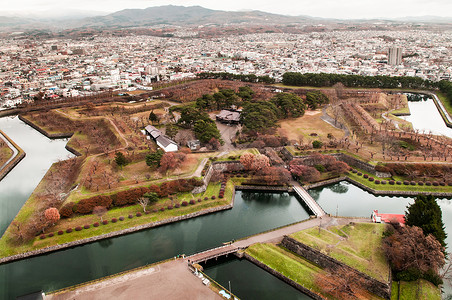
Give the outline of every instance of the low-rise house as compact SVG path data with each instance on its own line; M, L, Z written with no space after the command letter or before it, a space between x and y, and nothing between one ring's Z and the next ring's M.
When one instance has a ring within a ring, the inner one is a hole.
M147 135L151 137L157 144L160 148L161 148L166 152L173 152L178 151L178 144L162 134L162 132L153 126L149 125L145 127L145 131Z

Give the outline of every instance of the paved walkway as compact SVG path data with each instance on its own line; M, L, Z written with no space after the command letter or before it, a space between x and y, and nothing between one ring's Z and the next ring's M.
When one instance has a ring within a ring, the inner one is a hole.
M187 261L179 258L178 260L156 265L146 269L128 273L124 275L105 280L78 288L76 290L62 293L57 295L47 295L45 300L58 300L73 299L94 300L111 299L120 300L143 299L172 299L217 300L224 299L202 283L203 282L188 269Z
M324 215L324 216L285 227L246 238L232 243L232 244L198 253L188 257L189 260L193 262L202 261L213 258L216 256L220 256L226 253L231 253L250 246L257 243L274 242L280 242L285 235L289 235L297 232L303 230L319 226L324 227L340 225L345 225L351 222L371 222L371 219L355 218L335 218Z

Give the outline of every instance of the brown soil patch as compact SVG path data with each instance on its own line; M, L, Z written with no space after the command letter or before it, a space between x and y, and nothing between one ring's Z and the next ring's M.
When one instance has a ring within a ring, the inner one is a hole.
M337 139L341 139L344 135L343 131L336 128L322 120L320 111L307 111L304 116L296 119L292 119L284 120L279 123L280 127L278 130L279 134L287 136L291 140L299 140L301 135L305 141L307 137L309 139L322 139L326 140L329 132ZM308 135L315 132L318 136L312 138Z

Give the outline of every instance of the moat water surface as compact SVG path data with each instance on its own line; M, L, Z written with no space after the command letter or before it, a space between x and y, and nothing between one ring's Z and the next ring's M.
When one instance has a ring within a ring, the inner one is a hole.
M433 99L427 98L426 100L414 101L409 101L408 104L410 111L411 115L402 117L404 119L412 123L414 129L416 129L420 132L428 133L431 132L436 135L444 135L448 137L452 138L452 128L447 127L444 121L435 104Z
M235 204L233 209L204 216L93 243L65 250L6 264L0 265L0 299L13 299L17 296L40 290L47 292L163 260L184 253L188 255L204 250L222 245L222 243L306 219L310 216L296 198L286 193L258 193L237 191L235 199ZM71 154L64 149L65 140L50 140L17 119L0 119L0 128L27 152L28 160L24 159L5 179L0 182L3 232L7 225L14 217L52 163Z
M308 218L308 214L296 198L286 193L262 193L237 191L235 199L235 205L233 209L123 236L109 239L37 257L0 265L0 299L12 299L17 296L40 290L47 292L166 259L182 253L190 254L221 245L223 242L247 236ZM0 184L0 196L2 232L14 217L52 163L57 160L66 158L69 154L64 148L65 141L59 140L51 141L17 119L0 119L0 128L27 152L27 156ZM413 202L413 198L375 196L347 182L341 182L326 187L310 190L311 194L328 213L344 216L354 216L369 217L373 209L389 213L404 213L408 204ZM304 295L248 262L235 259L207 268L208 274L226 286L231 281L232 290L236 295L245 299L253 299L267 289L270 296L274 292L289 296L279 299L309 299ZM452 205L448 199L439 199L447 232L452 228ZM452 237L449 233L448 244L452 243Z

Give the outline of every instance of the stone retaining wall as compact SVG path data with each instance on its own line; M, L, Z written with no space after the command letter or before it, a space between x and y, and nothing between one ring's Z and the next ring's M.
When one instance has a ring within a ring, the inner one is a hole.
M65 149L72 153L76 156L82 156L82 154L78 151L72 147L66 144Z
M213 208L208 209L196 212L159 221L145 224L105 234L84 239L66 243L64 244L52 246L45 248L20 254L14 255L0 259L0 264L6 263L48 253L72 247L94 242L104 239L123 235L143 230L168 224L204 215L214 213L220 211L231 209L233 208L233 201L231 204ZM100 225L103 226L109 226L107 225Z
M243 257L244 257L249 261L268 272L279 279L288 284L307 295L316 300L327 300L324 297L309 289L304 287L298 283L285 276L279 272L264 264L258 260L244 252Z
M5 134L3 132L3 135L12 145L18 152L14 158L0 171L0 181L24 158L25 158L26 154L18 145Z
M237 190L241 190L256 191L272 191L287 192L291 192L293 188L289 187L277 186L261 186L245 185L235 186L236 191Z
M303 257L321 267L329 270L334 271L340 268L344 269L348 272L352 272L356 275L362 278L364 287L370 292L385 299L390 299L391 295L391 278L388 278L388 282L382 282L363 273L331 257L326 255L315 249L285 235L281 244L289 250Z
M1 170L0 175L0 181L16 166L18 165L23 158L25 158L26 154L25 152L21 151L19 153L6 167Z
M375 166L372 165L351 156L344 153L335 153L331 154L326 154L324 155L329 155L335 157L337 160L342 161L346 163L350 166L363 170L374 175L376 174ZM293 156L286 148L282 148L281 151L282 155L289 161L296 158L301 159L305 162L308 163L312 155L298 156Z
M51 139L55 139L68 138L72 137L73 133L65 133L51 134L46 131L45 130L29 120L25 118L21 115L19 115L19 119L42 134Z

